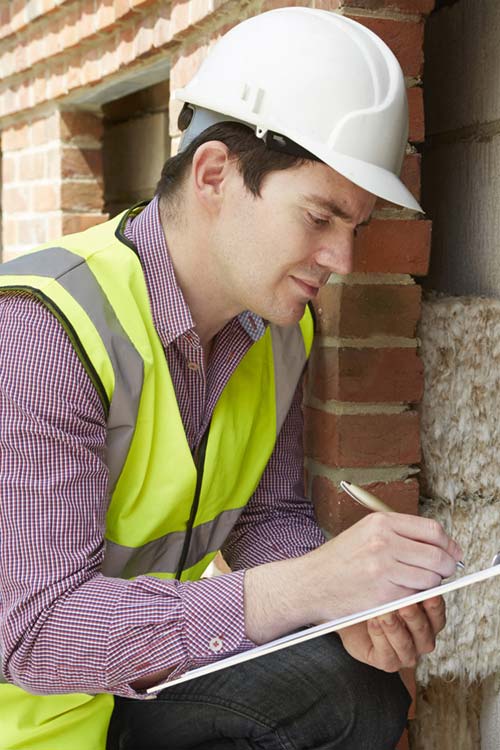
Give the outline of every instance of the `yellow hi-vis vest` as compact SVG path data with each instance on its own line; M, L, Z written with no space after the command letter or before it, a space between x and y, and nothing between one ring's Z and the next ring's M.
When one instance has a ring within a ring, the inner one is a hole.
M134 246L122 235L128 216L141 210L140 206L107 222L38 249L0 267L0 293L27 291L42 301L60 321L101 398L107 417L108 510L106 520L105 556L102 571L105 575L126 578L147 574L165 578L198 579L220 548L258 484L276 442L312 344L313 322L308 309L298 325L286 327L268 326L264 335L252 345L234 372L219 399L197 458L193 458L186 438L164 352L152 320L145 278ZM9 683L0 685L0 750L105 750L107 730L113 706L112 694L32 695Z

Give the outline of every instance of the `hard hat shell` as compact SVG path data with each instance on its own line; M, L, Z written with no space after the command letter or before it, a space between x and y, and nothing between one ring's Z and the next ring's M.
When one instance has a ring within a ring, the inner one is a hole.
M273 10L250 18L235 26L218 41L187 86L174 92L174 97L212 114L212 121L235 120L251 125L262 139L268 131L284 135L353 182L375 195L397 204L416 210L421 210L418 203L399 179L399 175L408 137L408 109L404 78L399 64L392 52L380 38L362 25L337 13L301 7L291 7Z

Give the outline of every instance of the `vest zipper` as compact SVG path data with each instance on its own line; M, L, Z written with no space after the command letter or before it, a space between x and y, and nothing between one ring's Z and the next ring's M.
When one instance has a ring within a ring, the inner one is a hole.
M197 478L194 496L192 503L183 546L175 579L180 580L188 554L195 520L199 504L204 468L210 425L210 422L193 454L193 457L197 473Z

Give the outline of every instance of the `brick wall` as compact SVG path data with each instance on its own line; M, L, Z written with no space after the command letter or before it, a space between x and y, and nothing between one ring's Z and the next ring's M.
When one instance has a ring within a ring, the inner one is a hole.
M306 430L307 470L310 492L316 505L319 521L326 531L333 532L361 518L364 511L338 491L338 483L343 477L367 486L394 507L404 512L417 512L418 484L412 467L420 461L419 419L415 407L422 397L423 375L415 333L420 314L420 288L412 278L427 273L431 223L379 200L372 224L361 230L355 244L356 252L354 273L348 277L332 276L316 305L317 332L310 370L306 401ZM424 15L432 9L433 2L354 0L350 2L321 3L322 7L337 8L374 30L390 45L401 63L407 81L410 112L409 142L402 178L418 200L420 192L420 157L415 146L424 139L422 92L420 84L423 66L422 50Z
M188 0L171 4L161 0L15 0L0 5L0 120L3 158L3 243L7 257L63 232L74 231L106 218L102 174L102 105L168 78L171 91L187 82L218 35L240 19L281 5L300 4L342 12L367 25L387 42L401 62L407 82L410 111L410 140L403 168L403 179L418 200L420 191L420 156L416 147L425 138L421 81L423 62L422 46L425 17L434 7L434 0L320 0L298 3L275 0ZM360 231L356 244L355 272L346 278L333 276L316 304L317 333L306 393L306 471L308 488L323 528L331 534L360 517L364 511L337 492L338 481L343 477L368 486L396 508L410 512L417 511L418 486L413 469L420 459L419 420L415 408L422 396L422 373L415 332L420 313L420 290L413 278L427 272L431 225L410 212L379 201L373 223ZM170 134L174 152L179 139L175 124L180 104L170 101Z
M16 253L64 233L78 231L106 218L102 213L102 162L100 146L101 119L90 113L54 110L30 117L2 131L3 174L2 195L4 260Z

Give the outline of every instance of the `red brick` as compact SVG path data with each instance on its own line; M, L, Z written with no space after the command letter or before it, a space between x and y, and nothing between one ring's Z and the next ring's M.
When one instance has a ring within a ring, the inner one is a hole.
M430 252L432 222L422 220L386 220L373 220L368 226L360 228L354 244L354 270L358 272L377 273L400 273L421 276L428 273Z
M27 110L33 103L33 92L32 87L33 77L31 76L29 81L25 81L17 88L18 100L18 110L23 111Z
M262 12L274 9L293 6L310 6L312 3L305 0L291 0L289 3L288 0L264 0L262 7ZM315 3L315 7L319 7L317 3Z
M103 206L103 197L102 186L95 182L87 182L65 181L61 187L61 207L63 211L66 210L82 212L102 211Z
M118 19L125 15L129 12L130 8L130 4L129 0L114 0L114 9L115 17Z
M153 31L153 47L157 48L162 47L171 40L172 35L171 28L171 23L167 9L164 8L155 14L155 21Z
M101 55L100 50L97 46L92 48L84 48L80 54L81 80L83 85L94 83L102 78Z
M424 114L423 91L422 87L412 87L407 90L409 113L409 141L415 143L423 142L425 138L425 125Z
M29 64L32 66L44 57L45 45L45 36L43 27L36 28L28 42L27 53Z
M10 33L10 10L7 4L2 4L0 7L0 38L2 38Z
M304 413L305 417L305 437L306 455L330 467L354 467L397 466L418 463L420 459L419 417L416 411L408 411L397 414L333 414L306 406Z
M16 71L24 70L27 66L27 44L19 43L15 49L15 67Z
M48 240L47 233L47 228L45 219L43 216L39 218L31 218L28 220L20 220L18 228L18 243L24 245L34 247Z
M32 139L34 145L42 145L50 142L56 140L58 136L57 131L57 123L58 115L55 115L37 120L32 123Z
M14 74L15 70L15 63L13 53L9 50L5 50L2 54L0 58L0 69L2 72L2 77L6 78Z
M94 13L97 29L100 31L109 27L115 22L115 13L114 0L98 0L96 12Z
M62 233L65 235L83 231L95 225L102 223L108 219L108 215L106 214L93 213L85 214L68 214L63 214L62 223Z
M79 40L79 29L78 22L79 24L80 13L78 5L75 5L65 10L63 18L64 25L60 33L61 45L64 49L71 47L77 44Z
M6 217L4 212L2 220L2 243L4 247L18 245L18 223L17 219L10 219Z
M11 31L17 31L27 24L26 0L10 0L10 23Z
M25 123L20 123L4 129L1 134L2 141L1 142L3 152L12 151L25 148L29 146L31 142L31 129L29 125Z
M82 71L80 66L78 56L77 58L68 62L66 70L67 70L67 77L66 77L68 89L70 90L79 87L82 83Z
M80 39L84 39L95 34L97 23L96 25L95 4L95 0L80 0L79 4L80 14L78 22L78 35Z
M6 185L3 190L2 201L2 208L5 213L20 213L29 211L31 208L29 201L29 195L28 191L17 187L13 187Z
M401 180L418 202L420 200L421 184L421 158L420 154L415 153L413 154L407 154L404 159L400 176ZM394 208L394 204L379 198L376 203L376 209L387 208L387 207Z
M134 56L137 58L150 53L153 47L154 31L154 20L150 15L146 18L142 18L140 22L136 26L136 32L134 40Z
M41 185L35 184L32 188L32 211L39 212L57 210L61 208L60 199L60 193L59 186L51 184Z
M203 19L210 14L212 9L211 6L212 5L211 0L190 0L189 7L190 5L190 24L197 24Z
M179 58L171 68L170 73L170 80L171 90L182 87L188 83L196 72L201 64L207 53L209 47L201 46L184 52L183 56Z
M361 349L326 347L315 347L310 360L309 369L310 387L313 395L322 400L334 399L339 401L363 403L383 402L388 403L416 403L421 400L423 393L423 365L415 349L405 348L383 349Z
M332 336L361 338L380 335L391 336L414 337L416 327L420 314L421 288L417 285L394 285L390 284L370 285L349 285L339 284L322 287L315 305L317 326L320 333Z
M397 10L409 13L418 13L429 14L434 8L435 0L316 0L315 7L333 10L352 7L373 10Z
M4 154L3 158L1 161L1 182L5 185L8 183L15 182L17 177L17 166L21 157L17 154Z
M21 181L38 180L43 179L46 175L46 154L43 152L36 152L38 153L23 154L19 160L19 170L18 179Z
M348 528L370 513L370 512L343 492L336 484L324 476L316 475L312 482L312 497L318 522L320 526L330 534L335 535ZM385 502L393 509L403 513L418 514L419 484L415 479L387 482L374 482L362 486Z
M144 9L148 6L154 4L158 2L158 0L129 0L130 9L135 11Z
M62 152L61 167L61 175L63 178L80 177L96 177L100 178L102 175L102 153L101 149L92 149L64 148Z
M354 14L349 16L364 25L380 37L392 50L399 62L406 76L420 76L423 72L423 35L424 25L422 21L397 20L386 18L376 18L369 16L358 16Z
M102 135L103 128L101 119L89 112L73 111L61 112L61 132L60 136L62 142L70 143L82 137L88 138L100 142Z

